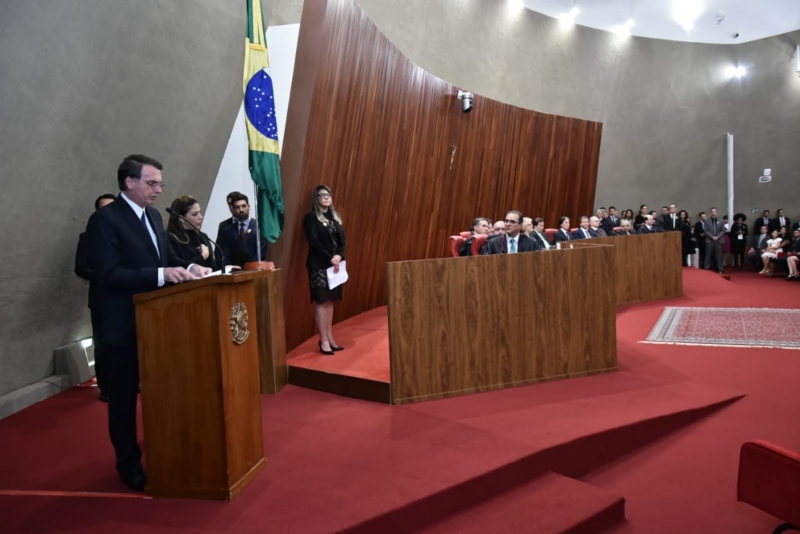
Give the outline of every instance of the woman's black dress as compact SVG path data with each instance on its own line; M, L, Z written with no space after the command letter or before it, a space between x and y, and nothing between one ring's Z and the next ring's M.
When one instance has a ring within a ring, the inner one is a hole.
M744 254L747 247L748 237L748 228L746 224L734 223L731 228L730 233L731 251L736 254ZM743 237L741 239L738 238L740 231Z
M343 227L334 218L331 209L325 215L326 223L321 222L313 211L306 214L303 222L304 232L309 244L309 248L306 265L308 270L311 298L311 302L322 303L332 301L338 301L342 299L342 284L333 289L328 289L327 269L331 267L331 260L336 254L345 260L345 236Z
M173 233L169 233L169 245L173 255L177 256L188 263L209 267L214 271L222 269L221 252L219 247L212 247L207 235L201 232L199 234L195 231L189 231L185 235L180 237ZM214 254L209 254L208 258L204 259L199 248L201 244L207 245L209 251L214 250Z
M693 233L693 226L685 220L678 221L678 228L682 234L682 250L683 260L685 263L686 256L694 254L696 245Z

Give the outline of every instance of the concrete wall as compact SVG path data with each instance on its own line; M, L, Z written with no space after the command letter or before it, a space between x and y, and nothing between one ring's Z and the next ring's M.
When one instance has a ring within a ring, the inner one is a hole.
M115 190L114 171L123 155L141 151L163 160L168 188L157 207L164 208L176 195L190 193L206 202L240 103L243 53L244 1L235 0L138 0L132 3L97 0L35 0L0 3L0 172L4 189L0 202L4 230L0 243L7 261L0 273L0 396L52 374L52 349L89 334L84 285L72 272L75 244L98 194ZM537 110L604 122L596 205L613 203L619 208L675 202L693 212L725 203L725 132L736 134L737 209L785 207L793 219L800 210L798 163L800 80L793 72L792 54L800 32L736 46L700 45L634 38L623 42L606 32L576 26L564 32L558 22L524 9L515 1L488 2L476 0L405 1L361 0L360 4L375 23L408 57L431 73L483 96ZM265 1L265 17L271 25L300 22L301 0ZM741 81L723 78L721 69L735 63L748 67L751 73ZM757 185L756 179L767 166L776 174L773 184Z

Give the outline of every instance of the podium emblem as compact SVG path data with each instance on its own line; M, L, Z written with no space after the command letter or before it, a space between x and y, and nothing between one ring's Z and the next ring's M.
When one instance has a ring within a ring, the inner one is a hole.
M233 306L231 310L230 325L232 336L232 341L239 345L243 344L249 336L248 321L249 323L249 315L246 307L243 302L237 301Z

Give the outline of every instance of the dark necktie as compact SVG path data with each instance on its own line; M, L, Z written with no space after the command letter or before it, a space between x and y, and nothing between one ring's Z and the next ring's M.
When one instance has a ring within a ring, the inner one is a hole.
M239 239L240 243L244 242L245 232L244 227L244 223L242 222L240 222L239 235Z
M147 224L144 211L143 213L142 211L141 219L140 219L145 229L147 230Z
M712 233L715 237L717 234L717 232L716 219L712 218Z

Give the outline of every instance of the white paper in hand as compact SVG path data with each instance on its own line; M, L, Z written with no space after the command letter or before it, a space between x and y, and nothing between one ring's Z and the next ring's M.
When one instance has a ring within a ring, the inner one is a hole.
M334 267L327 268L327 272L328 286L330 290L344 283L349 279L348 274L346 268L346 261L342 260L339 265L339 272L334 274Z

